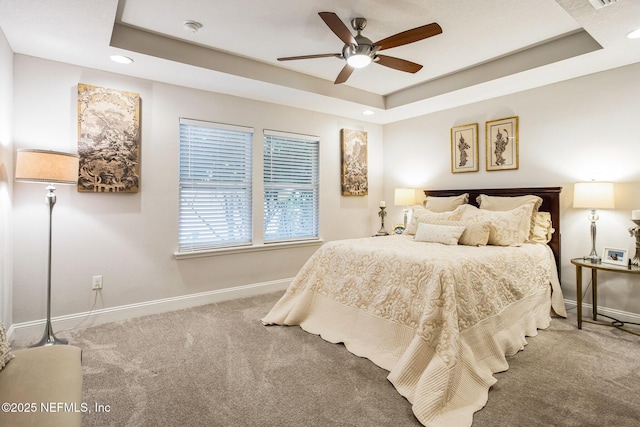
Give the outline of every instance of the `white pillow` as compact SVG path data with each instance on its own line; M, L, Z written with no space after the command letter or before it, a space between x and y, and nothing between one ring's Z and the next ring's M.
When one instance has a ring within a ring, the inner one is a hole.
M530 220L530 227L528 239L531 238L534 231L536 217L535 216L539 209L543 201L541 197L534 195L512 196L492 196L481 194L476 198L479 208L494 211L508 211L527 204L532 204L532 212Z
M414 206L411 218L403 234L415 235L419 222L431 222L439 220L458 220L462 211L461 209L466 205L462 205L452 211L438 213L430 211L420 206Z
M465 228L457 244L469 246L485 246L488 242L491 230L491 223L487 221L482 222L462 221L434 221L429 223L438 225L461 226Z
M460 217L460 221L464 221L483 222L487 221L491 223L491 229L488 244L499 246L520 246L528 240L533 206L532 204L527 204L508 211L491 211L477 208L471 205L465 205L465 208Z
M514 196L492 196L481 194L475 199L481 209L496 211L504 211L511 210L526 204L534 203L534 208L536 212L542 203L542 198L534 195Z
M469 194L465 193L458 196L441 197L433 196L428 196L425 201L425 208L433 212L446 212L455 210L459 206L468 202Z
M465 229L465 226L436 225L436 224L419 223L417 229L414 240L422 242L440 243L448 245L457 245L460 237Z

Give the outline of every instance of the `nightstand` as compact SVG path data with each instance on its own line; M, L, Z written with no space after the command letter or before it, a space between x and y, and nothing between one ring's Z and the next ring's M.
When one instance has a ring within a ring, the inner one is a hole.
M639 323L629 322L624 322L604 314L597 312L597 277L598 271L605 271L613 273L619 273L640 275L640 268L636 266L627 267L604 263L592 263L588 260L581 258L575 258L570 261L576 266L576 288L577 310L577 318L578 328L582 329L582 272L583 268L591 269L592 289L592 315L593 323L621 328L626 324L640 325ZM612 320L610 323L597 322L599 315ZM631 331L625 330L626 332L630 332L639 335Z

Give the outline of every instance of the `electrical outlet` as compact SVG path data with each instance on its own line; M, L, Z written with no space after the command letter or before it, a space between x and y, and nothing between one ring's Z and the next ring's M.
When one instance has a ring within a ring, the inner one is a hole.
M92 277L92 290L97 290L102 289L103 283L103 276L101 275L97 275Z

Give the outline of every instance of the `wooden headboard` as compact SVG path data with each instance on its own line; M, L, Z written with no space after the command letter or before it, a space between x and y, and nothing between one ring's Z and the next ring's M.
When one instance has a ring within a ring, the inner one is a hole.
M511 196L536 195L542 198L543 202L539 209L541 211L550 212L553 226L555 231L549 244L554 254L559 275L561 267L560 260L561 246L560 223L560 193L563 187L542 187L538 188L511 188L489 189L467 189L445 190L424 190L425 196L434 196L439 197L456 196L465 193L469 193L469 203L478 206L476 199L480 194L484 194L494 196Z

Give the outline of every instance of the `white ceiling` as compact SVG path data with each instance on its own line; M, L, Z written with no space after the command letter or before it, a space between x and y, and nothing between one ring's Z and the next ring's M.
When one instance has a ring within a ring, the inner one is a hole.
M295 1L269 0L0 0L0 26L14 52L164 82L230 94L378 123L387 123L633 63L640 62L640 40L629 40L624 35L640 26L640 0L620 0L598 10L591 4L602 0L304 0ZM366 17L368 24L362 34L374 41L435 21L443 28L442 34L408 45L386 50L385 54L423 64L424 68L416 74L405 73L376 64L356 71L344 85L332 84L345 63L339 58L326 58L278 62L277 57L341 52L343 44L317 14L322 11L335 12L349 28L352 17ZM115 64L107 58L116 52L134 58L135 63L128 65ZM204 24L198 33L187 32L182 25L188 19ZM365 109L375 110L374 116L362 116Z

